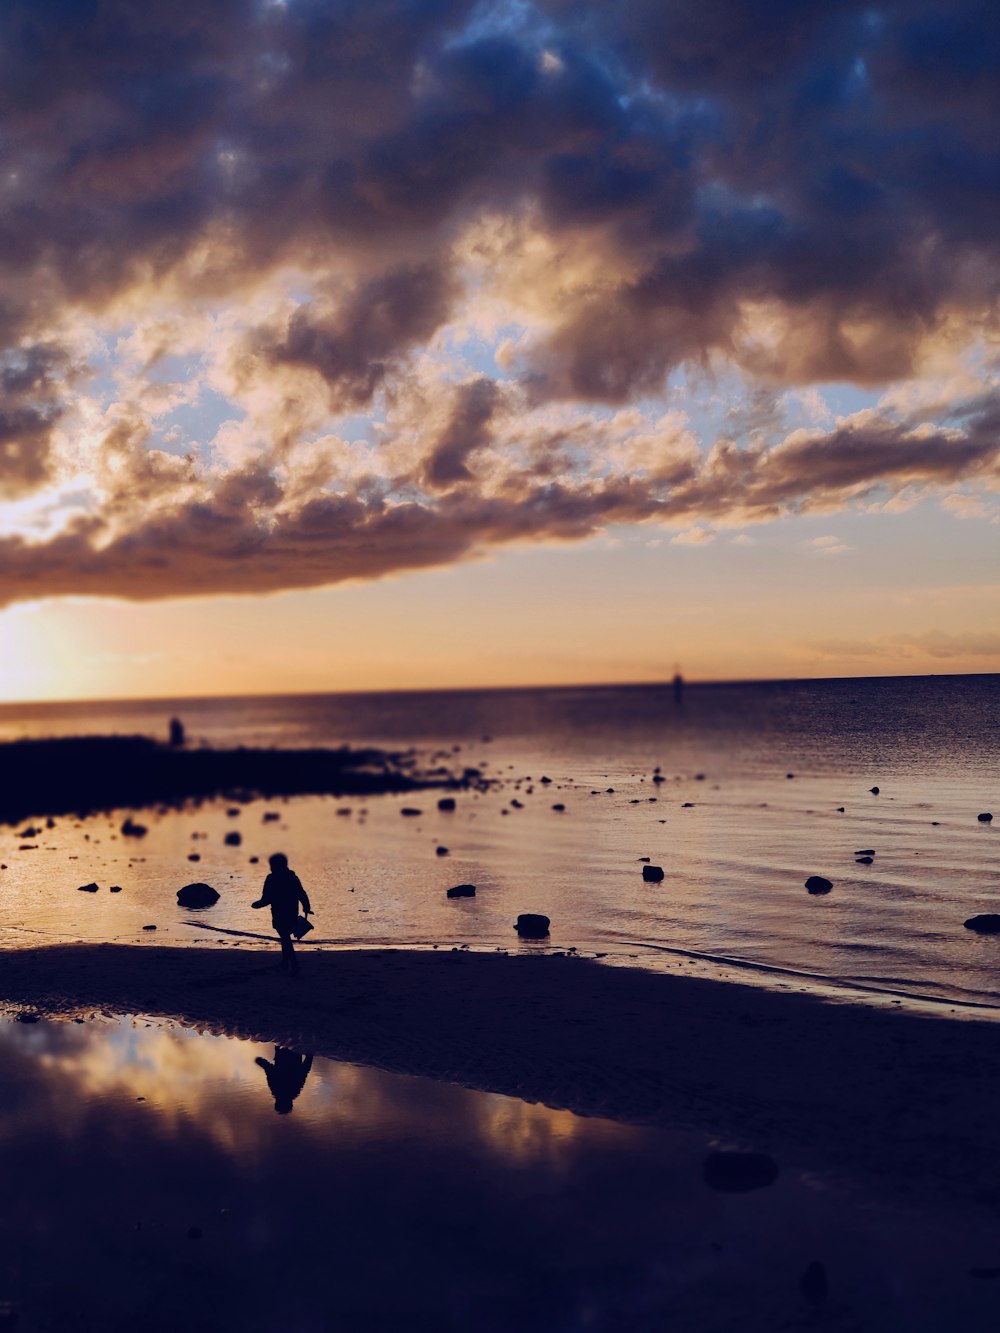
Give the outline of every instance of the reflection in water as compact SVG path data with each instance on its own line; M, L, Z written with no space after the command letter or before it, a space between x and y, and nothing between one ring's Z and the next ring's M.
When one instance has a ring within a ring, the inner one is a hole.
M280 1114L289 1114L292 1110L294 1101L301 1092L312 1066L313 1055L300 1055L292 1050L275 1046L273 1062L258 1056L254 1062L264 1070L268 1087L274 1099L274 1110Z
M148 1330L402 1330L481 1333L737 1328L748 1333L808 1327L821 1292L825 1330L961 1328L966 1333L992 1328L996 1302L990 1285L969 1275L995 1265L997 1235L975 1215L925 1218L823 1186L788 1163L718 1152L702 1136L624 1126L493 1095L138 1020L0 1023L0 1255L0 1300L17 1304L19 1329ZM295 1116L277 1115L261 1095L262 1068L278 1111L296 1101ZM295 1282L256 1281L263 1273L301 1275Z

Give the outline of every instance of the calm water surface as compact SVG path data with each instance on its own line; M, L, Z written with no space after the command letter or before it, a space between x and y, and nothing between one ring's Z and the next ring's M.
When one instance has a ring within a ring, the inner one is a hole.
M737 1329L987 1330L995 1327L996 1283L969 1273L1000 1264L1000 1232L994 1219L890 1205L852 1181L825 1179L804 1162L779 1162L777 1179L741 1194L710 1187L703 1172L708 1152L731 1148L688 1134L633 1128L487 1094L305 1056L138 1019L95 1017L81 1023L46 1020L30 1025L0 1019L0 1314L12 1302L19 1330L261 1331L382 1330L486 1333ZM806 1266L818 1259L825 1265L830 1291L822 1310L809 1307L798 1286ZM279 1114L261 1061L294 1067L288 1113Z
M286 851L317 907L315 944L515 947L512 922L519 911L543 911L552 918L551 947L602 953L622 964L697 969L773 984L820 986L830 981L866 991L960 1003L1000 1004L1000 938L980 938L962 927L972 914L1000 909L1000 676L975 676L688 687L679 707L670 689L654 687L335 696L0 708L0 736L120 732L164 735L171 714L183 717L192 743L274 745L367 743L445 753L452 763L478 765L499 783L489 794L460 796L455 814L438 813L434 797L248 804L230 818L224 802L179 814L142 816L151 830L141 844L118 836L121 818L62 821L28 839L0 829L0 945L11 947L61 939L219 943L263 948L261 914L250 912L269 852ZM188 880L207 880L224 895L216 907L198 916L176 910L175 890ZM449 902L444 889L460 881L477 884L476 899ZM830 895L810 898L803 883L813 873L834 881ZM642 856L665 869L661 885L642 882ZM225 847L225 832L241 829L241 847ZM99 883L100 895L77 894L77 884ZM874 851L872 865L858 865L855 852ZM422 809L420 818L400 816L404 804ZM993 826L976 820L982 810L997 813Z

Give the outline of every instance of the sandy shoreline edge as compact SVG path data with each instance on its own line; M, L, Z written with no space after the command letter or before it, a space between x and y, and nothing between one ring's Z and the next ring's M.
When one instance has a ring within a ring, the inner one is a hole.
M733 983L608 967L583 959L460 952L355 951L306 954L300 978L283 976L270 955L235 949L141 947L104 944L51 947L0 954L0 1002L50 1014L143 1013L406 1074L422 1075L625 1122L691 1128L742 1146L770 1151L786 1162L877 1178L894 1191L996 1205L1000 1198L1000 1169L995 1148L1000 1131L1000 1042L996 1025L826 1002L815 996L774 992Z

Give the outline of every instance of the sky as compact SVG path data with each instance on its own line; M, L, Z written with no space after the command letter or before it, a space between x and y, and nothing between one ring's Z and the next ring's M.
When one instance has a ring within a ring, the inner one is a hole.
M653 680L868 675L1000 671L1000 140L1000 8L991 0L771 0L635 0L614 7L585 0L170 0L7 0L0 10L0 701Z

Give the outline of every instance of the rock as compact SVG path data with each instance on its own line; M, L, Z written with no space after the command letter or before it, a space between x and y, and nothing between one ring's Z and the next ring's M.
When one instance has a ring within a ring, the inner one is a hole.
M523 803L519 800L517 798L513 798L510 803L511 807L519 810L524 808Z
M40 1021L40 1014L29 1012L19 1012L16 1017L16 1021L25 1024L33 1024Z
M252 856L248 859L250 864L259 864L259 856Z
M456 800L452 797L443 797L438 800L437 805L438 810L444 812L453 812L456 808Z
M546 776L542 776L540 779L540 783L547 785L552 783L552 779Z
M549 936L550 919L543 914L525 913L518 916L514 927L519 935L524 938L543 938Z
M99 885L93 882L86 885L79 886L77 891L89 893L97 893L99 890Z
M805 1301L809 1304L815 1306L822 1305L826 1301L828 1294L828 1281L825 1266L820 1260L814 1260L806 1267L799 1280L799 1289Z
M867 855L856 858L856 864L869 865L873 863L874 858L870 855Z
M664 872L661 867L650 864L645 864L642 868L642 877L645 882L659 882L663 880L664 876Z
M228 846L240 846L242 842L242 835L237 831L226 832L224 839L224 844Z
M837 807L837 812L842 813L846 812L845 811L845 807Z
M445 846L440 845L436 847L436 856L443 857L449 855L449 849Z
M121 893L123 891L121 886L110 886L109 892L113 894Z
M29 840L40 835L42 829L32 826L27 826L26 828L16 835L20 839L25 840Z
M349 817L353 811L348 807L342 807L337 809L336 814L340 817Z
M854 852L855 857L874 857L876 853L874 849L861 849Z
M873 794L879 794L880 790L879 786L874 786L868 790Z
M988 934L1000 933L1000 914L991 914L980 914L967 919L964 923L965 928L972 930L977 933Z
M992 822L993 817L991 812L982 812L977 816L978 822L985 823Z
M402 807L400 811L401 815L408 817L418 817L423 813L420 809L412 807Z
M262 823L275 822L281 818L279 812L267 811L263 813L262 819Z
M795 778L793 777L795 777L794 773L788 772L790 773L786 773L786 779L790 780Z
M565 811L566 806L562 803L554 803L551 807L553 811L561 812Z
M201 858L199 853L195 853L188 854L187 859L192 862L199 862Z
M476 894L476 886L469 884L460 884L447 889L446 894L447 898L457 898L474 897Z
M817 875L811 875L805 882L805 887L810 894L825 894L830 892L833 886L832 882L824 877Z
M127 817L121 826L120 832L124 836L129 837L140 838L145 837L148 831L147 827L141 824L134 822L131 817Z
M763 1153L731 1151L717 1151L709 1154L703 1165L703 1180L711 1188L726 1193L741 1193L767 1187L774 1183L779 1173L777 1165L769 1155Z
M227 809L226 813L228 817L238 817L241 813L241 809L238 807L231 807Z
M177 893L178 906L189 908L203 908L211 906L219 900L220 895L215 889L205 883L194 883L183 886Z
M695 803L690 802L683 802L681 808L693 808Z
M656 773L653 777L652 781L658 785L666 782L666 778L660 773Z
M695 781L705 781L705 774L700 773L695 775Z
M154 924L151 924L142 926L142 930L147 932L156 931L158 927Z

